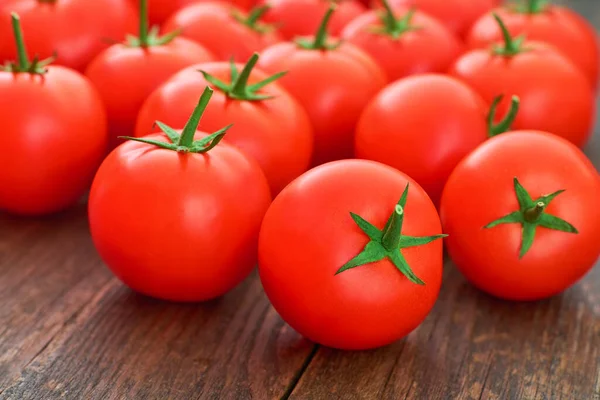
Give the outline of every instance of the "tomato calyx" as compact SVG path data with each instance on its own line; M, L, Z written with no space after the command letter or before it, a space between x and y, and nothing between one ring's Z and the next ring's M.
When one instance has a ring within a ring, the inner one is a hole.
M17 49L17 61L13 62L9 62L4 66L0 68L3 71L15 73L25 73L41 75L45 74L47 71L46 67L56 59L56 55L40 61L36 55L31 62L29 59L24 40L19 16L14 11L11 15L12 27Z
M578 230L567 221L545 212L546 207L550 204L552 200L566 190L559 190L551 194L545 195L533 200L525 188L521 185L516 177L513 180L515 191L519 205L519 210L508 214L488 224L484 228L489 229L497 226L501 224L518 223L522 225L522 241L518 259L522 259L531 247L534 241L536 230L539 227L570 233L578 234Z
M520 99L516 96L512 96L510 109L503 119L497 124L493 123L495 118L498 104L502 101L504 95L500 95L495 97L492 103L487 117L488 133L488 137L493 137L502 133L509 131L518 113L520 105Z
M379 14L380 19L383 26L378 26L372 27L368 30L372 33L390 36L392 39L397 40L406 32L422 29L421 27L413 25L411 21L417 9L413 8L409 9L407 13L401 17L397 18L387 0L382 0L384 10L380 11Z
M201 118L209 102L213 92L211 88L207 86L201 96L198 103L188 121L180 134L167 125L159 121L156 121L157 126L166 134L171 143L165 142L158 140L123 136L118 138L136 141L157 146L158 147L184 153L206 153L217 145L223 138L227 130L234 124L231 124L219 130L200 140L194 140L194 136Z
M519 3L512 5L511 10L518 13L527 14L537 14L542 13L546 11L549 5L550 1L548 0L524 0Z
M327 27L332 16L337 7L336 3L331 3L320 24L314 38L300 37L295 39L294 41L298 47L308 50L319 50L323 51L335 49L341 45L341 40L334 43L328 42L328 38Z
M508 29L503 21L496 13L492 13L493 18L495 19L499 26L501 30L504 42L503 45L495 45L492 49L493 54L507 57L511 57L527 51L530 50L524 47L525 35L521 35L513 38Z
M224 93L230 98L238 100L249 101L258 101L272 99L274 96L257 93L264 87L285 75L288 71L283 71L275 74L257 83L251 85L247 84L252 71L259 59L259 54L255 52L245 65L241 72L238 72L237 67L233 60L230 61L231 77L231 83L224 82L204 71L200 70L206 80Z
M251 9L248 14L244 14L239 12L237 9L232 12L232 17L238 22L246 26L252 30L258 33L263 34L271 32L275 29L274 25L265 23L260 21L261 17L272 7L269 5L261 5L263 6L258 6Z
M361 230L369 237L370 241L360 253L345 264L336 272L336 275L353 268L379 261L386 258L390 260L398 270L412 282L419 285L426 285L419 277L417 277L408 264L401 251L405 248L424 245L432 242L438 239L446 237L448 235L441 234L424 237L415 237L402 235L402 227L404 219L406 203L408 195L409 185L408 183L399 201L396 205L383 230L379 229L358 215L351 212L350 214L352 218Z
M154 26L149 29L148 10L148 5L147 0L140 0L139 36L129 35L126 36L125 45L129 47L139 47L143 48L166 45L178 36L182 32L179 30L175 30L161 36L159 33L159 26Z

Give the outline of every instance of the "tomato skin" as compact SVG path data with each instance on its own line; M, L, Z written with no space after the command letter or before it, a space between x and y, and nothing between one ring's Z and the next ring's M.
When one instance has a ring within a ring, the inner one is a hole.
M369 239L356 225L348 212L356 213L382 229L408 182L410 186L403 231L407 235L427 235L441 232L441 227L435 207L422 189L412 180L401 172L379 163L362 160L343 160L326 164L311 170L286 187L274 201L265 216L259 238L259 273L265 292L281 317L297 331L312 341L334 348L355 350L380 347L404 337L421 323L434 305L440 289L442 274L442 242L437 241L418 247L403 249L402 253L415 273L425 282L424 286L412 283L387 259L335 274L338 269L362 250Z
M199 128L206 131L215 131L230 123L234 123L223 140L236 146L259 163L269 181L272 193L276 194L295 178L307 170L311 159L313 143L312 127L305 111L295 99L274 82L268 85L260 92L275 98L263 101L242 101L231 99L223 92L206 81L198 71L200 69L225 82L230 83L230 64L226 62L219 62L197 65L184 69L151 94L140 111L135 132L136 136L144 136L153 129L154 122L158 120L174 127L183 127L198 101L200 95L206 86L213 86L214 92L200 122ZM250 76L249 84L265 80L268 75L254 68ZM243 65L237 65L238 71L242 71Z
M503 21L511 34L515 37L522 34L526 35L527 39L544 42L552 45L575 64L585 74L593 88L597 88L599 69L599 50L595 30L586 20L576 13L565 7L548 5L546 11L531 15L519 13L506 8L499 8L494 11ZM502 35L498 26L490 12L480 17L473 26L467 38L467 44L473 48L485 47L502 39Z
M517 95L521 101L519 112L513 125L514 130L530 129L551 132L562 137L581 147L586 143L593 127L595 109L593 92L584 75L567 59L546 44L531 41L523 45L530 49L510 58L493 55L490 50L476 49L465 54L452 65L448 74L463 80L472 87L490 104L497 95L505 95L498 108L498 115L504 115L508 109L511 95Z
M438 204L446 180L459 161L487 139L486 106L480 96L464 83L448 76L435 74L425 74L399 80L386 87L373 99L362 114L357 127L355 141L355 153L357 157L381 162L391 166L409 175L423 187L434 202Z
M597 206L600 195L600 177L592 164L578 148L563 139L548 133L533 131L517 131L503 134L489 140L464 159L450 176L442 197L441 216L445 232L449 234L446 244L450 256L467 279L482 290L497 297L513 300L536 300L552 296L568 288L590 270L600 254L600 211ZM554 199L545 211L572 223L580 233L574 234L538 227L532 247L520 261L518 257L522 234L520 224L504 224L488 229L481 229L487 224L519 208L513 185L513 177L517 177L533 198L562 189L566 191Z
M3 137L0 149L0 210L23 215L41 215L60 211L76 203L88 188L105 153L108 139L106 116L100 97L91 84L81 75L73 70L58 66L48 66L48 71L44 76L19 73L0 72L0 108L6 117L3 121Z
M262 34L241 23L234 18L234 13L243 14L242 10L226 3L214 2L193 4L180 10L167 21L163 28L166 32L178 29L183 29L182 36L195 41L203 46L215 55L217 59L229 61L232 57L239 62L246 61L252 54L280 41L280 37L275 30Z
M149 19L151 24L162 24L166 21L179 10L190 5L206 2L208 0L148 0L149 10ZM227 3L230 3L240 8L247 10L251 8L254 4L254 0L226 0ZM138 6L139 0L129 0Z
M129 47L123 44L114 45L102 53L91 63L86 71L86 75L98 89L106 107L108 115L110 136L110 146L111 150L123 141L117 136L133 136L137 114L145 99L161 84L178 71L186 67L194 64L213 60L213 56L201 46L189 40L182 38L176 38L168 44L163 46L151 46L146 48L134 47Z
M259 68L271 73L282 71L290 71L278 81L282 86L294 96L307 111L314 129L315 145L312 164L317 165L330 161L353 157L353 149L354 133L360 114L369 101L386 83L385 73L365 52L348 43L344 43L334 50L326 51L300 49L295 43L278 43L264 50L258 63ZM327 85L316 85L315 82L327 82Z
M205 154L181 153L131 141L118 147L105 159L94 180L89 201L89 219L92 238L101 257L116 276L132 289L149 296L167 300L187 302L207 300L221 296L241 282L254 268L257 258L257 243L260 224L270 202L270 195L266 180L257 164L232 146L221 143ZM164 133L148 136L156 140L167 141ZM197 133L196 140L206 135Z
M90 61L103 50L110 46L109 40L118 41L124 40L126 34L136 32L138 20L135 10L127 0L97 0L91 1L69 0L61 0L51 4L35 0L6 0L0 4L0 38L12 38L11 13L16 12L20 17L22 28L25 34L28 50L31 56L38 55L40 59L51 57L56 51L57 57L55 64L66 66L82 72ZM13 60L18 57L14 40L1 40L0 45L0 60Z

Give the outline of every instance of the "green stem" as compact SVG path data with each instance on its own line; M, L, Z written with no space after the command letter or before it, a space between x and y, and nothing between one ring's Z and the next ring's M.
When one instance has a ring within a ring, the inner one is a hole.
M397 26L397 21L393 11L388 1L386 0L382 0L382 3L384 7L384 16L382 19L386 29L388 32L392 32L396 30Z
M545 8L548 3L548 0L527 0L526 7L526 12L529 14L536 14L542 12Z
M391 220L391 222L386 228L383 233L382 240L382 244L385 249L389 251L398 250L400 245L400 241L403 222L404 215L404 211L401 205L397 204L395 207L394 214Z
M149 28L148 15L148 5L147 0L140 0L140 9L139 32L139 42L141 47L147 47L148 45Z
M18 67L20 71L24 71L28 70L30 65L24 40L19 16L15 12L11 13L12 25L15 38L18 56Z
M328 34L327 33L327 27L332 16L336 8L336 5L332 3L326 13L323 19L320 24L313 42L313 49L326 49L326 43Z
M535 206L528 209L524 211L524 219L528 222L533 223L537 221L540 217L544 211L546 207L546 206L545 202L540 201L535 204Z
M260 18L270 9L270 5L264 5L262 6L254 7L250 12L246 20L246 25L251 26L249 27L254 27Z
M495 97L491 105L490 110L487 117L488 129L488 137L493 137L502 133L504 133L511 129L511 127L515 120L519 110L520 104L520 99L516 96L511 97L511 105L509 110L505 117L497 124L494 124L494 121L498 104L500 103L503 98L503 95L498 95L500 96Z
M511 35L503 21L496 13L491 14L497 22L501 30L504 42L504 50L503 48L505 54L517 54L520 50L518 45L514 41Z
M196 132L201 118L209 102L213 92L211 88L207 86L201 96L197 105L192 114L190 118L187 122L176 144L179 147L184 147L189 148L194 141L194 136Z
M255 52L246 64L241 72L237 77L233 83L231 91L231 94L235 96L244 97L246 94L246 90L248 82L250 75L258 60L260 56Z

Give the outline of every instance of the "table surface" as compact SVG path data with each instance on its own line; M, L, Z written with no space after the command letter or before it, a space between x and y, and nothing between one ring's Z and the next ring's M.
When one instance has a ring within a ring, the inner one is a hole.
M264 294L256 273L223 298L203 304L185 305L160 302L131 292L112 276L97 255L89 235L84 205L68 212L43 219L23 219L0 214L0 399L262 399L281 398L304 399L551 399L600 400L600 268L595 268L586 278L560 296L536 303L509 303L492 298L472 288L448 261L445 266L444 281L438 303L425 322L405 339L379 350L360 352L343 352L321 347L302 338L279 318ZM573 0L569 3L600 27L600 5L594 0ZM600 164L600 128L585 151L599 168Z

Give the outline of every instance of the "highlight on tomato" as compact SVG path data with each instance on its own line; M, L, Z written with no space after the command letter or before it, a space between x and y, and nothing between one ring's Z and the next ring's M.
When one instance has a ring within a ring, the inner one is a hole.
M404 337L417 327L430 312L438 296L442 278L442 243L441 224L435 207L423 189L413 180L398 170L376 162L361 160L341 160L322 165L309 171L287 186L273 202L264 219L259 236L259 273L264 290L276 310L289 325L305 337L317 343L338 349L359 350L384 346Z
M450 235L446 240L447 250L459 269L471 283L491 295L510 300L538 300L558 294L575 283L591 269L600 255L600 210L598 206L600 198L600 177L593 165L578 148L560 137L542 131L514 131L497 136L484 143L462 161L452 173L444 190L440 209L444 231Z
M186 302L201 301L219 297L231 290L247 277L257 263L257 242L261 222L270 202L269 188L260 167L236 148L221 142L229 126L220 129L210 135L195 131L213 91L207 87L183 130L177 131L165 124L157 122L162 132L141 138L129 138L106 158L95 177L89 199L89 219L92 239L101 257L114 274L132 289L146 295L166 300Z
M282 42L269 47L263 51L258 65L262 69L271 73L282 71L290 71L278 82L294 96L307 111L314 129L315 145L312 164L317 165L330 161L352 157L353 151L354 132L361 112L375 94L385 86L386 82L385 74L372 58L352 44L328 37L327 27L337 6L333 5L327 11L315 36L298 38L293 42Z
M223 62L216 62L197 65L185 69L174 76L150 95L140 110L136 128L136 136L143 136L152 131L155 119L176 127L182 127L196 104L199 95L207 85L215 90L212 100L206 109L200 124L200 129L208 131L215 130L227 123L234 123L233 127L229 130L225 141L241 149L244 153L258 161L269 182L272 193L276 194L285 186L308 169L311 160L313 145L313 133L309 118L301 105L275 82L286 73L281 71L271 76L254 67L260 57L255 53L245 65Z
M52 59L41 60L36 56L31 60L26 49L18 14L12 13L12 21L18 57L16 62L7 62L0 70L0 108L4 114L2 144L0 148L0 210L23 215L41 215L59 211L76 204L88 188L106 150L107 142L106 116L100 97L91 84L79 73L66 67L50 65Z
M194 64L213 60L214 56L202 46L188 39L179 37L176 31L160 36L157 28L148 29L148 9L147 0L140 0L140 24L138 37L129 36L125 42L113 45L97 56L88 67L85 73L99 91L107 110L110 136L109 146L111 150L123 142L117 137L125 135L129 136L133 133L138 112L144 101L152 91L181 69Z

